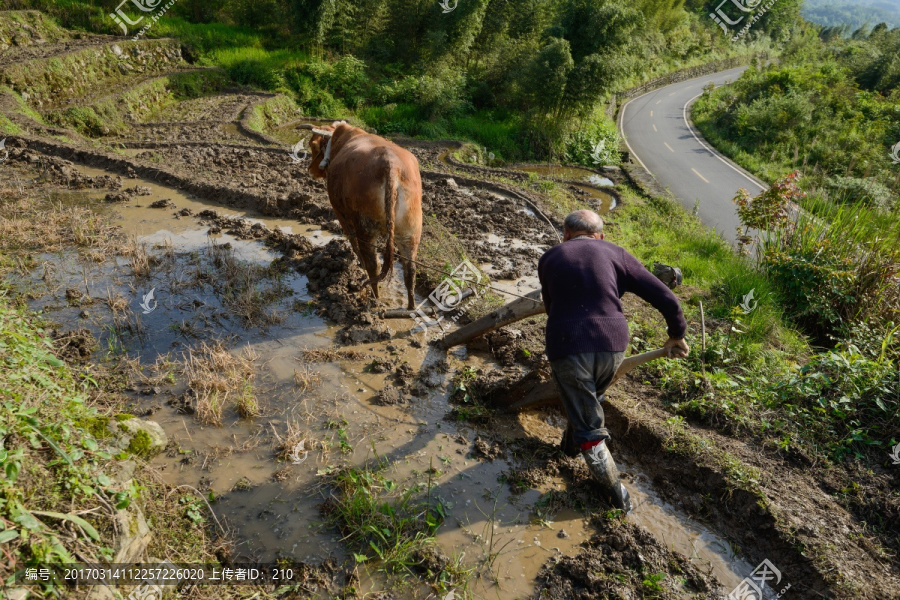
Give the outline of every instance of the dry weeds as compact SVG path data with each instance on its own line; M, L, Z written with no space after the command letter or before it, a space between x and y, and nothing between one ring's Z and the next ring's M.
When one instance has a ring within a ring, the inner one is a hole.
M28 188L17 189L8 182L0 183L0 251L30 251L57 252L69 245L97 250L102 255L109 256L113 247L122 239L118 228L109 224L109 219L86 208L66 206ZM91 256L96 260L97 253Z
M275 449L275 455L277 459L284 461L293 461L299 459L305 460L312 446L306 439L304 432L296 422L289 420L287 423L287 429L284 435L280 435L273 425L272 430L277 442Z
M231 244L217 244L211 241L206 251L213 272L204 271L202 266L197 267L196 280L210 282L222 297L222 302L237 316L250 326L268 326L283 322L286 317L284 313L273 310L267 310L267 306L291 292L280 278L268 269L241 261L236 257Z
M129 263L133 274L136 279L147 279L151 274L151 268L155 261L148 251L146 243L138 242L137 237L132 236L122 248L120 254L129 259Z
M320 373L311 369L309 365L304 365L299 369L294 369L293 378L295 385L300 389L301 393L305 393L320 385L322 380Z
M258 358L249 346L238 357L223 346L221 342L201 342L200 347L186 351L182 359L182 373L186 378L189 386L196 395L196 416L201 422L208 424L221 425L223 411L231 399L246 402L247 388L252 395L252 381L255 376L254 362Z

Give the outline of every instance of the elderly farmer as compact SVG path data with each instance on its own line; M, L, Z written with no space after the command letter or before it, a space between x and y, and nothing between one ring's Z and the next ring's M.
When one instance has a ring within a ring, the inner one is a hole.
M625 292L632 292L659 310L667 322L669 339L665 345L669 357L686 357L690 350L684 339L686 324L680 305L674 294L636 259L622 248L603 240L603 221L596 213L582 209L567 216L564 225L564 242L550 249L540 259L538 269L543 299L548 317L546 328L546 351L569 421L569 426L563 440L563 447L573 457L579 448L590 470L614 505L626 511L632 510L629 495L619 480L618 471L605 443L611 437L605 426L603 407L604 393L623 360L629 339L628 324L622 310L621 299Z

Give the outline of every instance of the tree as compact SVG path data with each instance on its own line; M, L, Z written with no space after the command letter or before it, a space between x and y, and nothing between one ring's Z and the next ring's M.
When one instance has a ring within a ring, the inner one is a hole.
M527 71L527 78L524 88L534 107L544 116L550 113L555 113L559 112L565 93L569 75L574 68L574 61L571 54L570 43L566 40L558 38L551 38L532 60Z

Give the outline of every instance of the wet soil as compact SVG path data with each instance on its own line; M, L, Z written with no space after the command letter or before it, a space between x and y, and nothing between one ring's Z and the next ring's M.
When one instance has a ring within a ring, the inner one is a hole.
M502 439L448 416L445 398L451 376L468 365L501 373L482 358L444 357L373 316L363 279L346 242L340 237L317 246L312 235L295 235L261 217L234 215L228 208L216 209L169 188L131 177L104 177L96 170L48 160L42 173L49 185L73 185L67 201L95 207L115 221L128 215L145 217L121 221L148 249L151 272L138 277L128 260L85 268L78 259L41 258L54 266L52 284L30 280L34 308L43 308L55 322L88 324L59 336L68 361L83 361L91 358L108 360L112 346L146 364L144 374L127 387L131 412L158 420L173 440L168 453L154 463L172 485L190 485L215 494L217 514L235 527L241 556L268 558L284 555L315 563L323 554L346 560L344 547L317 518L317 474L367 451L365 439L374 439L378 454L413 462L412 467L397 467L398 480L441 464L436 481L457 526L447 525L438 538L444 548L470 547L469 555L480 556L488 528L511 546L478 581L486 590L498 585L516 595L530 595L538 567L545 562L548 547L556 557L571 554L588 533L583 519L602 506L592 497L590 481L577 461L555 457L555 448L530 440L541 422L510 422ZM154 371L156 356L177 357L203 340L224 338L236 351L249 344L264 364L255 384L263 415L247 423L229 408L223 421L232 434L224 440L219 429L189 425L196 417L199 392L177 379L173 384ZM304 278L281 280L280 309L258 311L253 320L228 301L228 292L215 281L229 278L216 262L232 254L239 268L301 274ZM307 470L272 460L281 438L301 426L312 453ZM124 203L101 202L109 188L151 190ZM489 508L467 492L475 486L502 503L488 520L483 516ZM298 367L315 369L319 381L301 392L295 380ZM142 315L136 302L153 286L160 309ZM547 494L558 498L549 509L537 509L545 526L532 525L533 506ZM522 338L503 329L490 338L495 348L506 348ZM307 536L294 524L319 523ZM402 299L402 285L393 281L393 297ZM577 477L580 491L564 491ZM566 464L542 473L540 465ZM459 476L468 483L462 488L454 484ZM149 208L165 200L167 209ZM337 326L328 327L317 313ZM365 582L378 587L378 577ZM330 344L349 344L344 350Z
M537 594L539 598L590 600L617 598L653 597L662 599L677 598L720 599L729 591L710 580L686 558L663 547L644 529L614 515L604 516L598 515L592 521L598 532L585 544L586 548L576 555L563 557L553 564L548 564L539 572Z

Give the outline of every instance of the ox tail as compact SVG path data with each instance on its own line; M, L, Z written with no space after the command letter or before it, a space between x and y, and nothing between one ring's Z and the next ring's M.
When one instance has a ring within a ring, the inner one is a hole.
M382 281L388 277L392 271L394 259L395 218L398 201L400 182L400 178L398 173L391 173L386 184L384 203L385 201L385 210L387 234L387 241L383 253L383 263L381 272L375 281L378 282Z

